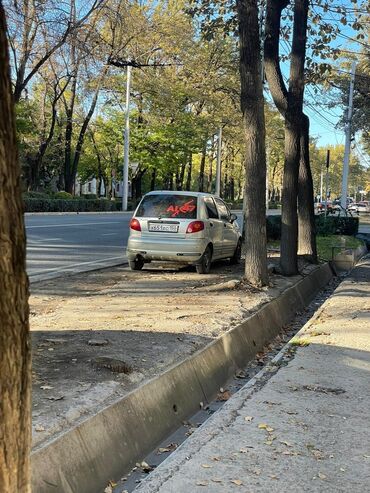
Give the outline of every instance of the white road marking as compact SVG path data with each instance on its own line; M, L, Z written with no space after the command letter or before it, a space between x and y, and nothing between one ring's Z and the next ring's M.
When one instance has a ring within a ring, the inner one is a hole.
M79 223L71 223L63 224L47 225L27 226L26 225L26 229L43 228L55 227L76 226L78 227L83 226L96 225L115 224L122 224L122 222L120 221L101 221L103 222L99 222Z
M30 273L30 277L48 272L58 272L63 270L67 270L72 268L77 267L84 265L99 264L106 262L106 261L122 259L123 262L127 259L123 256L116 256L118 257L104 258L97 260L73 264L68 265L68 264L58 268L54 268L44 269L40 271L36 272Z
M118 233L104 233L106 234L102 234L102 236L107 236L118 235Z

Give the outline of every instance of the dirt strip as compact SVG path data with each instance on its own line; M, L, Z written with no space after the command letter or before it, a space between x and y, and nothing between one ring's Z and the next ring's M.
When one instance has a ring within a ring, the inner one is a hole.
M177 270L148 268L140 272L132 272L123 267L83 274L32 285L31 308L31 321L33 352L33 445L40 446L117 400L146 380L152 378L206 345L225 331L238 324L261 306L295 283L315 267L307 266L301 270L301 275L287 279L277 275L271 275L271 286L259 291L239 283L243 273L241 266L229 266L227 262L215 264L210 275L200 276L190 269Z

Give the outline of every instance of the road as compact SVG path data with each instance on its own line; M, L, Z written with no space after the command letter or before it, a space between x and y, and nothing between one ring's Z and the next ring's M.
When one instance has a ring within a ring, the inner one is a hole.
M90 270L98 267L118 264L125 260L125 250L129 230L128 225L132 213L109 213L105 214L37 215L26 215L27 249L27 271L32 281L54 277L66 272L78 272L84 270Z
M31 281L35 281L59 276L66 273L73 273L120 264L126 260L125 251L129 230L128 226L132 213L73 214L39 215L26 215L27 247L27 268ZM360 231L369 232L370 224L364 224L360 226ZM269 214L280 214L279 210L270 210ZM241 213L237 212L238 221L241 226Z

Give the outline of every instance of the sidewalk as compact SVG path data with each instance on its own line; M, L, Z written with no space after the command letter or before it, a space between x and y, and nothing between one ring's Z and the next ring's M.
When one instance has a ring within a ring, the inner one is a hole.
M313 318L275 359L275 365L265 368L204 425L200 428L144 481L135 489L137 493L164 493L291 492L346 492L357 493L369 491L370 477L370 276L370 256L358 265Z

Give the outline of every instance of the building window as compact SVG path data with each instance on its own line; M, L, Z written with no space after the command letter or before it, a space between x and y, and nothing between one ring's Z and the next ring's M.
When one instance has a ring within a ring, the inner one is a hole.
M91 183L88 183L88 191L89 193L93 190L92 189Z

